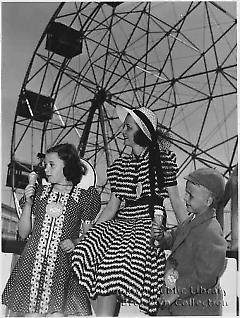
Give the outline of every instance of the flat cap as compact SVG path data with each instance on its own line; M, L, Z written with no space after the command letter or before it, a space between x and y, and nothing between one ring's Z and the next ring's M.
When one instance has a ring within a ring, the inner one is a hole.
M223 197L225 188L225 182L223 177L220 173L220 172L215 169L211 168L201 168L192 172L187 176L183 179L185 179L195 184L197 184L203 186L216 196L217 199L221 199Z

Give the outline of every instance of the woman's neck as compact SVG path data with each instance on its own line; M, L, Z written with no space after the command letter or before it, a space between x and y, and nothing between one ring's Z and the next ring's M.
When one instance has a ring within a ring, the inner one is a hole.
M136 156L140 156L145 150L147 147L143 147L139 145L135 145L133 148L133 152Z

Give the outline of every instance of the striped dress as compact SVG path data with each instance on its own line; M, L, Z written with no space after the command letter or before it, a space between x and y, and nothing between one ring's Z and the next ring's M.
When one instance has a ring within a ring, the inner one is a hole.
M160 289L163 283L163 278L165 266L165 256L163 251L155 247L151 243L151 219L148 211L149 205L145 203L134 205L128 205L126 200L136 200L139 193L139 187L141 187L140 198L144 196L150 196L149 171L149 153L146 151L137 157L133 154L121 157L115 161L108 170L108 179L111 186L111 190L121 201L120 208L114 219L97 224L89 230L84 238L75 248L72 259L72 268L78 279L80 285L85 286L90 298L95 299L100 295L104 295L117 294L122 302L129 302L139 306L140 310L148 314L152 315L156 314L157 308L157 299L160 295ZM164 176L165 184L161 192L158 188L157 183L155 188L156 194L164 199L168 196L166 188L177 184L176 177L177 167L175 153L169 151L161 151L161 160ZM165 212L163 205L155 205L153 209L159 209Z

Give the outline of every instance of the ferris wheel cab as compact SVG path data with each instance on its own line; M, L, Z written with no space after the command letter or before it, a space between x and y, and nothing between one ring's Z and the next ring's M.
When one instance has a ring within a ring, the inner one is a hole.
M37 167L36 166L32 166L31 164L23 162L21 162L17 160L13 160L8 166L7 178L6 182L6 186L14 188L23 189L27 186L28 182L28 174L33 170Z
M47 96L42 95L28 90L23 90L20 95L17 106L17 115L23 117L27 119L32 119L39 122L44 122L51 119L53 114L52 107L53 103L53 99Z
M57 22L52 22L49 27L47 31L46 49L52 52L67 58L69 59L73 57L82 53L82 32L69 27L61 23Z

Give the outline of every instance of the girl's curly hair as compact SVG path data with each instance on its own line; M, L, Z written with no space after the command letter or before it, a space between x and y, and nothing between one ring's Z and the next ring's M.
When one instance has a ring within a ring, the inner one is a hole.
M63 169L63 173L66 178L68 181L72 181L73 185L75 185L79 183L83 175L85 175L87 170L86 166L82 163L78 154L75 146L69 143L65 143L63 144L59 144L49 148L46 152L47 153L57 153L60 159L63 160L65 165Z

